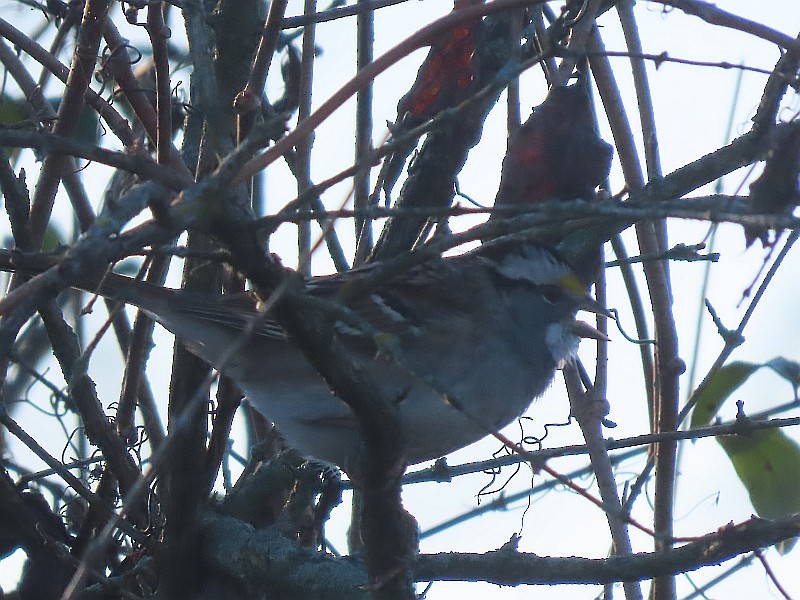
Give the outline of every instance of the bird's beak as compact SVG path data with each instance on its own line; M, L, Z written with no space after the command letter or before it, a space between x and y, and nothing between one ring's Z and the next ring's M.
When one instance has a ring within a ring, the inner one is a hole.
M588 338L603 341L611 341L611 338L588 323L580 320L573 320L569 325L570 331L575 335L582 338Z
M582 338L587 338L604 341L610 341L610 337L586 322L576 319L570 324L570 328L573 334ZM578 309L596 314L605 317L611 317L612 315L609 310L590 296L586 295L581 300L578 305Z
M611 317L612 313L596 300L587 295L586 295L579 301L577 309L589 312L605 317Z

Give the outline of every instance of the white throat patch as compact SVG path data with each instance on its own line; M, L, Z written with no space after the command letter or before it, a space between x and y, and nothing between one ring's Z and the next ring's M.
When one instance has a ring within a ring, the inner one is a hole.
M577 355L580 339L569 331L568 327L563 323L557 322L548 325L545 332L545 341L556 363L560 365L561 363L570 359Z

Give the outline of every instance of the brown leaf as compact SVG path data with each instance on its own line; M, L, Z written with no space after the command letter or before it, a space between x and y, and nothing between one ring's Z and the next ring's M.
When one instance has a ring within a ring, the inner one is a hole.
M779 140L767 156L763 172L750 186L750 204L753 212L761 214L789 214L800 201L800 191L798 187L798 176L800 172L800 127L796 127L790 133ZM747 248L756 240L760 240L763 247L771 247L775 242L774 235L771 239L768 228L754 226L743 226Z
M589 95L585 82L566 87L553 88L543 103L535 109L529 118L511 138L503 164L500 186L494 206L512 206L534 204L552 199L571 200L579 198L590 199L596 187L605 180L609 173L613 149L596 132Z

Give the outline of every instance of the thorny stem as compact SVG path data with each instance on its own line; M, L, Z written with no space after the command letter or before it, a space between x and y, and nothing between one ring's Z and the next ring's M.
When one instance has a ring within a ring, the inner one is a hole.
M729 335L722 336L724 341L724 347L714 362L703 380L691 394L678 416L680 422L684 421L694 407L698 399L715 375L732 353L742 343L744 330L768 287L791 248L800 236L800 230L795 230L790 234L751 300L736 329Z

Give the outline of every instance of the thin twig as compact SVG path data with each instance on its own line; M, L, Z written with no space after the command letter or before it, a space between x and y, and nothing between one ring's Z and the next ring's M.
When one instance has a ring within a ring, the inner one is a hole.
M53 125L57 119L57 115L50 105L43 97L42 90L37 87L35 81L25 68L17 55L0 38L0 60L15 80L34 109L37 117L42 124L46 127ZM64 184L78 220L82 227L88 226L94 218L93 211L86 192L76 174L78 170L77 162L73 156L67 156L65 165ZM35 245L35 238L31 235L31 243ZM26 226L30 227L30 220ZM12 286L16 285L15 281Z
M120 435L129 442L133 440L134 424L134 412L139 399L142 398L145 363L153 344L152 336L154 328L154 320L142 311L138 311L131 333L126 356L126 362L115 425ZM156 285L163 285L169 264L168 257L158 256L149 261L145 261L145 266L148 267L147 281ZM146 419L149 425L148 436L151 447L156 448L163 442L164 433L156 414L154 419ZM142 413L153 408L141 406Z
M628 52L630 52L633 77L642 129L644 151L648 180L660 178L662 174L660 160L655 118L650 87L642 55L642 44L633 10L634 0L625 0L616 4L626 42Z
M469 574L470 581L489 581L497 585L588 583L598 585L612 582L645 580L661 576L672 576L708 565L715 565L750 551L771 545L797 535L800 530L800 518L795 514L772 521L755 518L740 524L727 526L683 546L660 553L641 553L628 557L615 557L599 559L541 557L504 548L489 553L477 554L444 553L419 557L415 566L415 576L419 581L464 579L464 574Z
M718 370L722 367L734 350L740 345L743 338L744 330L768 287L791 248L800 236L800 231L795 230L791 233L753 296L737 327L730 335L723 336L724 346L707 373L704 379L692 393L681 410L678 416L680 422L684 421L694 407L701 394L709 384Z
M373 149L372 139L373 129L372 105L373 101L373 87L372 82L357 93L356 100L355 164L364 165L353 173L353 204L355 209L364 209L370 206L370 167L372 162L368 158ZM374 55L374 11L368 11L357 15L357 48L356 69L360 70L373 61ZM373 249L372 220L368 218L355 218L356 254L353 261L354 266L364 263ZM368 0L358 0L359 8L369 3Z
M308 24L327 22L342 18L373 13L378 9L400 4L410 0L369 0L353 5L340 7L308 15L304 15L285 17L282 23L282 29L290 29L302 27Z
M238 114L237 119L237 141L241 142L251 130L257 113L261 105L261 98L265 88L267 77L275 51L288 0L275 0L270 3L265 24L247 81L244 88L239 92L234 100L234 108Z
M783 598L786 600L792 600L792 598L780 582L760 549L756 549L754 553L763 566L765 572Z
M596 27L595 20L600 9L601 0L584 0L579 13L573 21L571 34L568 43L569 54L565 55L558 69L559 78L565 83L569 80L575 68L578 57L582 56L589 45L589 40Z
M668 272L665 262L648 262L643 264L654 316L655 330L654 417L655 431L671 431L677 429L678 397L678 378L682 370L677 351L677 335L672 311ZM612 129L628 189L634 191L644 188L644 181L628 121L617 88L614 75L607 58L594 56L590 61ZM654 526L659 535L656 541L657 549L670 547L673 534L673 506L676 447L675 442L662 442L656 446L656 493L654 515ZM646 254L666 251L665 229L662 223L657 226L653 222L637 224L637 233L641 250ZM674 595L674 578L668 577L655 581L655 600L670 600ZM595 35L592 50L604 51L599 35Z
M147 536L134 527L120 516L116 514L113 508L88 488L80 479L73 475L63 463L52 456L12 418L8 414L4 405L0 403L0 422L16 437L57 474L79 495L92 505L100 507L108 520L121 530L139 543L143 543L147 540Z
M135 155L110 150L78 141L74 139L42 131L4 129L0 130L0 143L8 147L33 148L46 153L62 153L121 169L160 183L176 191L184 188L191 182L190 178L181 176L172 169L158 165L148 156L144 154Z
M0 18L0 35L14 45L20 48L65 84L68 80L70 69L49 52L6 21ZM86 102L92 106L105 121L114 133L126 147L132 146L136 138L126 120L121 114L92 89L87 87L85 93ZM41 96L43 90L34 83L34 88L38 90L37 95ZM26 98L30 99L32 95L26 94Z
M509 506L514 503L543 493L558 487L562 484L556 479L549 479L527 489L506 495L501 493L497 498L481 504L481 505L449 518L445 521L420 532L420 539L431 537L455 526L492 511L508 510ZM612 463L615 467L627 460L637 457L644 453L647 449L641 447L611 456ZM591 465L588 465L562 475L571 480L578 480L591 475L593 471ZM443 471L444 478L438 479L431 478L417 480L411 473L403 477L404 483L414 483L420 481L451 481L445 471L458 468L445 465ZM493 471L500 465L487 465L488 468L475 470L469 473ZM516 454L503 457L521 462L525 459ZM437 467L418 472L422 474ZM488 463L493 461L482 461Z
M148 137L154 144L158 144L159 134L159 112L154 108L152 103L146 92L138 82L132 70L132 65L128 56L128 44L122 37L113 22L107 21L104 31L104 36L110 52L104 63L104 68L113 78L144 128ZM171 131L162 133L163 143L161 159L157 162L165 166L169 165L181 179L187 183L193 180L192 174L179 153L172 143ZM167 95L165 102L171 103L171 90L162 92ZM165 106L161 106L157 110L167 110ZM163 80L160 85L165 86ZM160 35L164 35L163 30Z
M673 6L688 14L696 16L708 23L741 31L773 43L783 48L796 51L800 50L800 42L761 23L753 21L723 10L713 4L699 0L654 0L668 6Z
M87 0L83 18L78 34L76 48L70 68L63 97L58 110L58 117L53 129L53 133L71 138L77 128L79 113L84 104L84 97L90 83L107 15L111 4L111 0ZM68 161L68 156L60 153L47 154L44 159L31 204L30 228L33 241L37 246L41 244L49 221L59 183Z
M298 115L298 126L308 119L311 112L313 75L315 58L315 24L311 23L304 27L303 34ZM313 136L308 136L297 142L295 157L298 195L302 194L311 187L311 155L313 144ZM306 276L310 274L311 260L311 235L310 226L308 222L298 224L298 263L302 273ZM304 14L311 15L316 12L316 0L304 0Z

